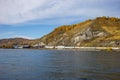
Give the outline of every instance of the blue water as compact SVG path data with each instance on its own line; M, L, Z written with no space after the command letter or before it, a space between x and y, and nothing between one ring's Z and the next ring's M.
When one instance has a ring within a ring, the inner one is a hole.
M13 49L0 49L0 80L120 80L120 52L90 52L86 51L86 52L71 50L31 50Z

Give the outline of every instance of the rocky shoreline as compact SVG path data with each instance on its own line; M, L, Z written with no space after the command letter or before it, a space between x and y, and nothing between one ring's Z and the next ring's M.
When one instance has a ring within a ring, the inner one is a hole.
M60 47L59 48L55 48L53 49L62 50L74 50L87 51L120 51L120 47L63 47L65 48ZM50 49L50 48L46 48L49 49ZM52 49L53 48L51 48L51 49Z
M73 50L86 51L120 51L120 47L72 47L58 46L54 46L56 47L50 46L46 46L48 47L40 48L0 48L1 49L28 49L32 50L30 49L37 50Z

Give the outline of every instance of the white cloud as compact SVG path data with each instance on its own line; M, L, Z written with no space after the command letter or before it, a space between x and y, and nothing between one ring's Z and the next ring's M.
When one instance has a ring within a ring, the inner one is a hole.
M52 18L54 19L54 18L58 19L62 17L66 18L67 21L67 17L70 16L76 17L76 16L80 17L82 16L91 18L93 17L106 15L107 16L116 16L120 17L119 15L120 13L118 9L116 8L120 7L118 3L120 2L119 0L0 0L0 24L12 24L21 23L29 21L38 19L40 20ZM55 21L57 20L53 20L53 22ZM111 5L112 3L112 7ZM116 11L113 11L114 10Z

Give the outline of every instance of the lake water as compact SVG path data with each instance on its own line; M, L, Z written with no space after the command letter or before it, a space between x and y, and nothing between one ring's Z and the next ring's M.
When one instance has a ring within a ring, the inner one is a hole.
M83 51L67 50L31 50L13 49L0 49L0 80L120 80L120 52L95 52L91 51L91 52L86 51L81 52Z

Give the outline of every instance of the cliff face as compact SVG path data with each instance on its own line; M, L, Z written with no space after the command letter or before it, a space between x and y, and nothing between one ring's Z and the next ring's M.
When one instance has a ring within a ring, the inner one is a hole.
M54 31L47 35L37 40L40 41L41 41L47 44L48 45L53 46L57 45L72 46L120 46L119 44L120 38L120 19L118 18L110 17L112 18L108 17L99 17L97 18L92 20L88 20L84 22L77 24L71 25L67 25L56 28Z
M91 40L98 37L103 37L107 36L107 33L102 31L92 31L92 29L93 28L90 27L86 28L86 29L82 31L78 34L73 37L74 43L75 45L79 46L81 42L82 43L84 41Z

